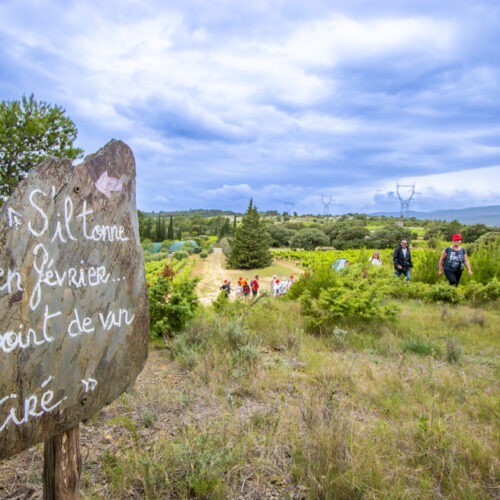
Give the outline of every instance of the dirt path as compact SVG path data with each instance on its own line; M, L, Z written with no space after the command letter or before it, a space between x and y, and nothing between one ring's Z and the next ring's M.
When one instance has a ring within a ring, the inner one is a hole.
M197 262L193 271L193 275L202 278L197 288L197 292L201 303L208 306L214 300L215 300L220 292L220 287L224 280L224 279L228 279L228 271L225 267L225 257L221 248L214 248L213 253L209 254L205 260L200 260Z
M298 277L305 271L289 261L274 261L273 265L266 268L252 270L226 269L226 258L221 248L214 248L214 252L205 259L198 259L193 270L192 276L199 276L201 280L197 288L197 293L203 305L210 305L217 297L220 292L220 288L224 280L231 280L233 288L239 277L253 279L255 275L259 275L260 279L261 289L268 290L271 281L271 277L275 274L280 278L292 274Z

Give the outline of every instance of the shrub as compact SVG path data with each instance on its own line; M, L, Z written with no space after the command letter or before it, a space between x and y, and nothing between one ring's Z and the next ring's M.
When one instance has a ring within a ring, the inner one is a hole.
M441 282L431 286L428 290L426 294L427 300L434 302L443 302L453 304L457 304L463 302L464 298L462 293L455 287L450 285L446 282Z
M207 250L202 250L200 253L200 258L205 259L208 257L208 253Z
M500 260L500 233L492 233L499 235L498 239L493 238L487 242L483 242L473 249L472 254L470 257L471 267L474 274L472 279L486 284L494 277L500 278L500 267L498 264ZM482 236L484 237L491 233L488 233Z
M314 331L321 331L323 326L332 326L337 320L354 319L363 322L394 320L400 309L394 303L383 305L384 296L376 286L370 286L365 282L352 282L352 288L343 287L331 288L321 291L318 299L313 299L308 291L301 296L300 301L309 328Z
M475 281L469 281L463 288L463 294L467 300L468 300L473 304L479 304L486 303L490 301L494 301L500 298L500 282L497 278L493 278L485 285Z
M183 250L179 250L175 252L174 251L173 258L179 261L185 259L189 257L189 253Z
M321 290L337 286L337 277L335 272L331 268L331 264L327 262L323 263L315 270L310 269L297 281L293 285L288 291L287 296L292 299L297 299L307 291L312 298L318 298Z
M196 252L196 248L194 244L190 242L185 242L182 248L182 250L186 252L190 255Z
M290 244L292 248L303 248L306 250L313 250L318 246L329 246L329 239L324 232L318 229L309 228L307 229L303 229L297 232L291 239Z
M439 263L441 252L439 251L433 251L429 249L429 250L421 252L415 252L414 257L414 268L412 272L412 280L432 284L437 283L440 279L438 271L439 271Z
M170 277L159 276L156 282L149 290L150 324L150 334L159 337L165 337L181 331L196 314L198 305L198 299L195 292L195 288L198 281L197 279L190 280L188 279L177 282Z

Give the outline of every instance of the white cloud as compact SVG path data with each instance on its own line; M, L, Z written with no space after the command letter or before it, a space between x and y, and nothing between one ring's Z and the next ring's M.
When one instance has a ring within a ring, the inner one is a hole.
M311 22L301 27L291 35L281 51L282 55L303 64L310 65L332 66L339 62L353 62L396 53L401 54L419 52L434 58L440 55L447 55L453 49L456 29L450 21L441 21L426 17L414 18L374 19L358 20L340 15L336 15L329 19Z
M288 196L306 211L322 211L320 193L331 189L340 205L362 208L372 206L373 193L391 189L403 170L414 176L423 192L426 174L459 170L463 172L431 181L455 186L442 197L467 189L469 200L500 200L492 187L473 178L474 167L500 162L500 151L497 95L500 88L500 73L492 47L498 46L498 31L483 34L484 20L464 18L471 10L465 2L456 1L452 15L439 14L431 4L393 7L385 2L371 2L360 11L356 3L349 7L322 1L305 6L302 2L242 4L217 0L209 5L197 1L171 2L109 1L76 1L68 5L51 1L17 0L0 6L0 17L4 18L0 32L5 38L3 50L9 56L10 74L21 73L9 86L49 97L51 101L64 105L79 128L84 149L106 143L110 137L122 138L133 147L138 167L138 198L154 208L168 192L169 204L189 203L206 206L253 197L264 207L283 203ZM464 52L464 32L470 33ZM486 42L476 45L479 34Z

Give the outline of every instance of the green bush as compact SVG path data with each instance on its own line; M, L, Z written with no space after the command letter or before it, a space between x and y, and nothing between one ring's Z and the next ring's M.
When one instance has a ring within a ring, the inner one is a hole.
M435 302L443 302L452 304L456 304L460 303L464 301L464 297L462 293L454 286L450 286L447 282L441 282L431 286L426 293L426 297L428 301Z
M331 268L331 263L325 262L320 265L316 270L310 269L304 273L299 280L294 283L287 293L287 297L291 299L297 299L307 291L312 298L318 298L321 290L337 286L338 279L336 273Z
M497 239L493 238L487 242L483 242L473 249L472 254L469 259L473 273L472 279L479 281L484 284L486 284L494 277L500 278L500 235ZM468 277L469 276L464 276L466 282ZM492 233L495 234L500 234L500 233Z
M188 258L189 256L188 252L187 252L183 250L177 250L173 255L174 259L178 260L179 261Z
M207 250L203 250L200 252L200 256L202 259L206 259L208 257L208 253Z
M421 282L431 284L437 283L440 279L439 274L439 262L441 254L441 251L433 251L430 249L423 252L415 253L413 258L414 262L414 267L411 277L413 281Z
M184 251L190 255L191 255L196 252L196 248L194 244L190 242L185 242L182 248L182 251Z
M198 306L198 298L195 293L195 289L198 279L189 280L175 281L170 277L159 276L154 285L150 287L149 292L150 324L150 335L158 337L168 337L180 331L195 317Z
M470 281L463 287L462 292L465 298L470 301L473 305L486 303L490 301L494 301L500 298L500 281L495 277L489 281L486 285L476 281Z
M383 305L384 295L377 286L370 286L366 281L351 282L351 288L344 287L329 288L321 291L318 299L314 299L307 290L301 297L300 301L307 325L312 331L322 331L324 327L329 327L339 320L355 320L364 322L393 320L399 312L399 307L393 303Z

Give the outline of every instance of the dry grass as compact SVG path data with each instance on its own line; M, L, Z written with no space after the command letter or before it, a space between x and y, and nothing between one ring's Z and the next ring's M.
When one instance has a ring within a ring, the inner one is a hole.
M403 304L403 313L395 326L343 324L323 338L306 334L297 303L264 300L249 311L245 305L231 304L222 314L207 310L187 332L177 337L167 350L153 350L132 392L124 395L82 427L82 450L84 458L81 495L85 498L374 498L499 498L499 412L500 404L498 323L500 315L495 309L474 310L461 306L446 309L414 303ZM3 463L0 496L40 495L41 454L38 447ZM454 360L448 360L450 338L460 348ZM413 347L430 344L435 350Z

